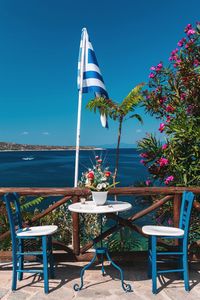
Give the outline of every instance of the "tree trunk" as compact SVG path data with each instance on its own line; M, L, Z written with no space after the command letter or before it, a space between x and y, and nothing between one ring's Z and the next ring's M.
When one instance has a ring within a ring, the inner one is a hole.
M118 139L116 151L116 157L115 170L113 180L114 185L116 182L116 180L118 172L119 159L120 149L121 133L122 129L123 117L120 117L119 122L118 135Z

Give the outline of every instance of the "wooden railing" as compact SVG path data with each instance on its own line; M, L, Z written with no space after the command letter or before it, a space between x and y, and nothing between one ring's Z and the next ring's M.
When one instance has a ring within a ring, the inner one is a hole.
M200 187L193 187L189 188L181 187L117 187L109 190L109 195L126 196L131 196L133 195L159 197L159 200L155 201L147 208L134 214L127 219L119 217L115 214L108 214L107 217L113 220L118 220L118 226L113 226L82 247L80 249L79 226L79 215L76 213L72 213L73 230L72 234L73 238L73 251L75 255L83 254L94 245L93 244L107 237L116 231L121 227L127 227L132 230L142 234L141 228L133 223L138 219L161 207L164 204L169 201L173 201L173 216L174 226L178 226L179 220L181 200L181 196L184 190L188 190L194 192L195 195L200 194ZM88 197L90 193L89 189L71 188L25 188L0 188L0 196L9 192L16 192L20 195L27 196L62 196L62 198L42 212L33 217L27 224L30 225L47 215L71 199L73 203L78 202L80 197ZM0 241L9 236L10 232L8 231L0 235ZM200 210L200 203L195 200L194 205L195 209ZM162 241L159 241L167 247L169 246Z

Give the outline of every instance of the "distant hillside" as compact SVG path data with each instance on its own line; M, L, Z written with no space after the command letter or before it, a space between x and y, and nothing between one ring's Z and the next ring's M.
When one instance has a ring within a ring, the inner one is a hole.
M34 151L53 150L75 150L75 146L56 146L38 145L22 144L14 143L0 142L0 151L29 151L33 150ZM88 146L81 146L80 148L81 150L85 150L96 149L96 147Z

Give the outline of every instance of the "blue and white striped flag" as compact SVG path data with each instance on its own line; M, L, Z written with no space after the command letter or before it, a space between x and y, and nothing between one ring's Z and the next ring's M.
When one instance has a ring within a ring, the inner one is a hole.
M89 38L86 28L83 28L82 31L80 46L78 66L78 79L77 77L78 89L80 91L82 91L82 93L94 92L96 97L105 96L103 97L108 98L108 95L99 67L94 50L90 41ZM108 128L107 118L106 118L105 114L102 114L100 118L102 126Z

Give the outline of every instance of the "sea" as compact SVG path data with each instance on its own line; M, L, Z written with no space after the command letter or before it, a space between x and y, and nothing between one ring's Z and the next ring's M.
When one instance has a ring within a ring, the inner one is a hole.
M74 181L74 174L75 154L75 150L61 151L20 151L0 152L0 187L73 187ZM118 180L119 182L118 186L127 186L139 185L147 179L148 173L145 167L140 162L139 152L135 149L125 149L120 149L120 157L117 182ZM116 149L108 149L104 150L80 150L79 165L79 179L82 172L84 172L95 164L95 156L98 156L102 159L104 168L108 166L110 171L114 173L116 154ZM127 201L132 204L132 210L123 213L123 217L127 218L131 215L145 208L149 205L148 201L140 197L122 196L117 200ZM144 249L146 242L136 233L132 234L126 228L126 240L132 241L131 248L132 250ZM58 200L59 199L50 197L40 204L39 210L43 210L50 204ZM140 226L152 222L152 215L149 215L137 221L136 224Z
M68 150L66 151L20 151L0 152L0 186L3 187L73 187L74 179L75 150ZM131 186L145 180L148 175L146 168L140 163L140 159L138 151L135 149L129 149L120 149L120 156L118 176L119 186ZM79 177L80 179L81 173L92 167L95 162L95 156L97 155L102 158L104 167L109 166L109 171L114 171L115 165L116 153L116 149L108 149L104 150L80 150L79 167ZM24 160L24 158L30 158L30 160Z

